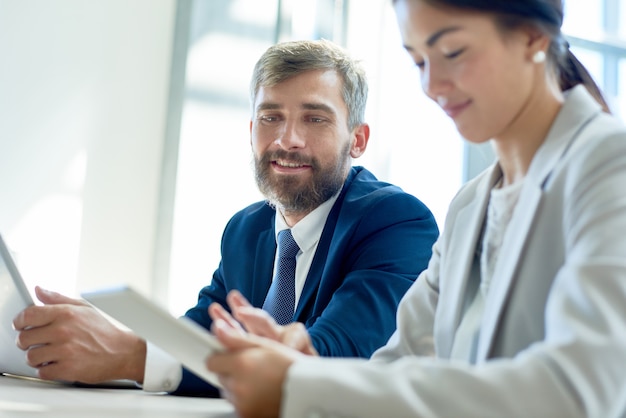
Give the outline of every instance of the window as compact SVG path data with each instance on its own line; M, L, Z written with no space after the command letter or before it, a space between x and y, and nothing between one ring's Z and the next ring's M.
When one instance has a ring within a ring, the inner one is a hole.
M223 226L234 212L261 198L254 183L250 161L248 84L254 63L267 47L278 40L325 37L342 44L365 65L370 84L370 93L366 116L372 131L367 153L353 163L368 167L381 179L394 183L416 196L429 206L442 227L449 202L462 183L482 170L494 158L489 145L478 147L468 145L461 140L452 122L422 93L415 67L402 47L390 0L369 0L367 8L359 1L339 0L281 1L259 0L217 0L206 2L195 0L193 4L187 67L187 80L181 132L170 273L169 302L173 312L180 313L195 303L198 290L209 283L213 272L219 263L219 245ZM625 31L617 25L619 15L624 22L626 13L616 0L606 0L599 3L586 0L566 0L566 16L563 28L575 53L606 92L615 112L626 120L626 71Z
M464 144L449 120L422 94L413 65L401 46L390 0L347 0L204 0L134 1L80 2L62 0L38 3L37 11L20 1L0 2L0 48L7 64L0 67L1 171L7 180L0 187L0 227L29 285L39 284L66 293L126 280L166 302L175 314L194 304L198 290L209 282L218 263L220 238L225 223L234 212L261 197L254 184L250 162L248 84L253 65L265 49L278 40L325 37L345 46L365 64L371 84L367 115L373 133L366 154L354 163L367 166L380 178L397 184L424 201L442 224L448 203L462 182L476 174L493 159L489 146L478 148ZM565 0L564 31L573 51L588 68L605 93L614 113L626 120L626 25L625 0ZM164 155L172 158L161 165L162 125L167 125ZM183 111L181 116L171 97L181 96ZM172 32L186 35L175 39L174 52L170 54ZM171 106L165 124L166 102ZM168 100L168 76L172 87Z
M565 5L565 18L563 26L563 30L571 46L572 51L587 68L604 93L613 113L622 119L626 121L626 97L625 93L626 73L625 69L626 53L626 30L617 23L626 17L626 7L622 4L624 0L604 0L600 2L590 2L583 0L566 0Z

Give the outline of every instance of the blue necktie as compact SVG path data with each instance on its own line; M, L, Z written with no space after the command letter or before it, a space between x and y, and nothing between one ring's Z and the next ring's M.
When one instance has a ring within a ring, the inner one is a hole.
M289 228L278 233L278 258L277 267L274 278L264 303L263 307L276 321L279 325L285 325L291 322L295 311L295 272L296 262L295 258L299 250L299 248L292 235Z

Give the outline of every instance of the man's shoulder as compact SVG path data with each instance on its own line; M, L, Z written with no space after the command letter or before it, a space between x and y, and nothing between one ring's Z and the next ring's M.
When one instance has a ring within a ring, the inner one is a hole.
M254 220L258 221L259 218L273 218L275 213L275 209L266 201L259 201L254 203L253 203L235 213L232 217L232 219L250 220Z
M403 190L400 186L384 181L380 180L372 173L363 167L358 166L352 168L351 176L349 176L345 191L345 202L353 202L360 200L371 204L377 201L387 199L411 202L416 204L423 205L419 198Z
M417 220L429 220L436 229L436 224L433 213L428 206L415 196L405 191L400 187L391 183L379 180L370 172L360 167L354 167L342 194L334 206L338 217L338 222L350 224L355 223L360 224L364 222L379 226L383 224Z
M392 193L406 193L400 187L388 182L380 180L371 172L365 168L360 166L354 166L352 169L346 183L346 192L366 194L369 193L373 193L380 190L386 190Z
M228 222L225 229L225 233L244 234L257 234L269 228L273 228L275 220L275 209L265 201L258 201L240 210L233 215Z

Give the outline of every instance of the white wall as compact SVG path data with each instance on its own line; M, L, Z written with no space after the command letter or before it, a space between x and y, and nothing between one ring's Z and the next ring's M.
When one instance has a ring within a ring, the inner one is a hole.
M168 96L170 61L176 9L175 0L0 0L0 231L17 257L18 264L29 287L39 284L70 294L114 283L129 282L145 292L150 292L160 176Z

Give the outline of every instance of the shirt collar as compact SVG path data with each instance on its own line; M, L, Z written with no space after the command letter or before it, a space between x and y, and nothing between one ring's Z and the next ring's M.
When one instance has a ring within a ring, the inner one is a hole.
M295 224L291 229L292 234L301 251L305 252L313 247L319 240L326 220L332 208L338 197L341 189L335 195L323 203ZM275 232L276 236L281 231L289 228L282 214L277 210L275 220Z

